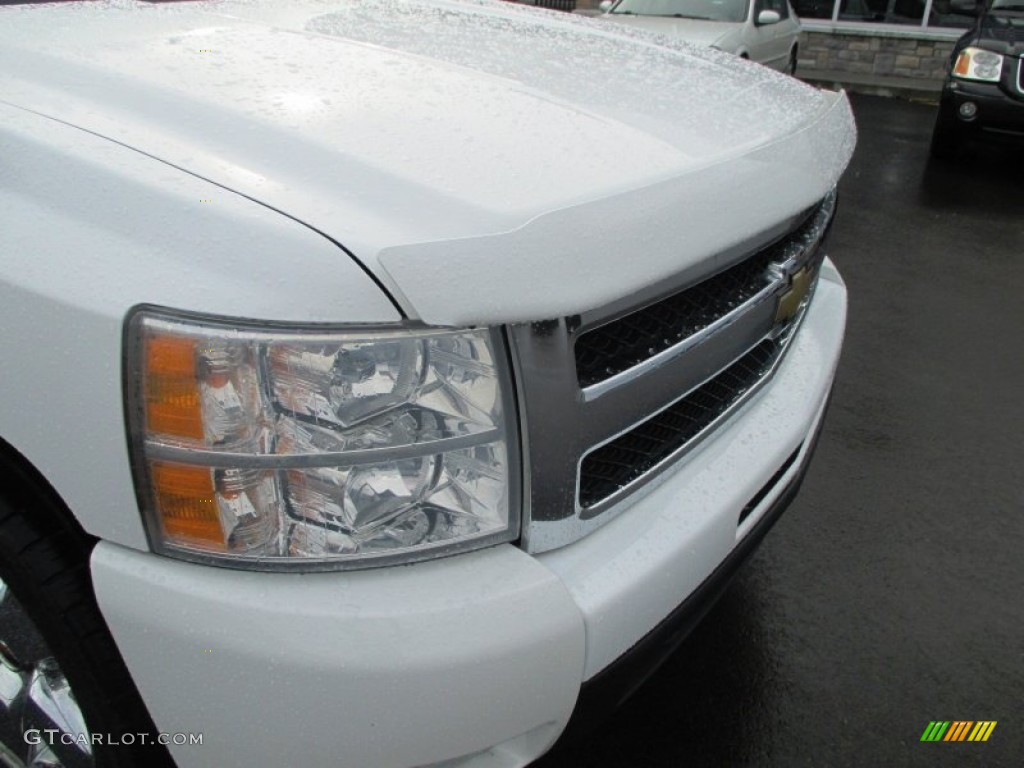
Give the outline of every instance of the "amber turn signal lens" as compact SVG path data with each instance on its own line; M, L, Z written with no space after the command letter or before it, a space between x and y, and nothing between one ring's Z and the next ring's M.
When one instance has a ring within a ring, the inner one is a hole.
M170 541L197 545L205 549L224 551L226 547L218 507L211 468L154 462L150 467L156 506L166 538Z
M146 340L146 404L147 428L150 433L160 433L180 437L198 439L204 439L200 391L197 373L196 356L196 340L184 337L149 335Z
M970 53L966 52L961 52L958 57L957 61L954 68L954 74L961 76L969 75L971 59Z

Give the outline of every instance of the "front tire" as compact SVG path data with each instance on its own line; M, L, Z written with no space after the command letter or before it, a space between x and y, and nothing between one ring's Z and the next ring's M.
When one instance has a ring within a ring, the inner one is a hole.
M96 604L87 563L93 541L71 524L60 522L61 513L31 493L14 493L0 499L0 765L76 768L81 767L173 766L167 748L156 743L155 729ZM134 746L121 745L121 735L133 734ZM142 733L149 745L142 746Z

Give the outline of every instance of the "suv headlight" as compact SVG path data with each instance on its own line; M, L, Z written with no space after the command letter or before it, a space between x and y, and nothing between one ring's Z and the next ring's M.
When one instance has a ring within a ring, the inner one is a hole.
M958 78L993 82L1000 81L1003 62L1003 56L997 53L973 47L967 47L959 54L953 69L953 74Z
M500 333L493 329L297 328L224 321L144 308L128 321L126 385L130 431L140 501L154 550L236 567L318 566L326 568L363 567L428 558L517 538L519 525L516 502L517 441L512 440L509 374Z

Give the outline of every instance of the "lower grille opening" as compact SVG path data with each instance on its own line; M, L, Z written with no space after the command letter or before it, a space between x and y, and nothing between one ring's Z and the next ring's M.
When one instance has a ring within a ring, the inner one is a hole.
M801 444L786 460L767 483L748 502L741 511L738 522L738 526L742 524L745 520L764 500L771 491L775 488L782 478L795 462L803 446Z
M771 370L783 349L783 343L775 339L765 339L732 364L672 405L585 456L580 465L579 488L579 505L585 509L605 499L639 478L667 459L711 425L734 405Z

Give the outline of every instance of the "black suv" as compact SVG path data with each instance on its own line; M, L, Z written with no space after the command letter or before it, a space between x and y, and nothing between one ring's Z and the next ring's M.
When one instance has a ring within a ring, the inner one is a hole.
M1024 19L1024 0L991 0L990 4L978 7L953 0L957 12L978 16L973 28L957 41L951 56L951 70L944 85L937 119L933 131L930 153L936 158L951 158L958 155L966 138L973 136L988 136L1015 139L1024 145Z

